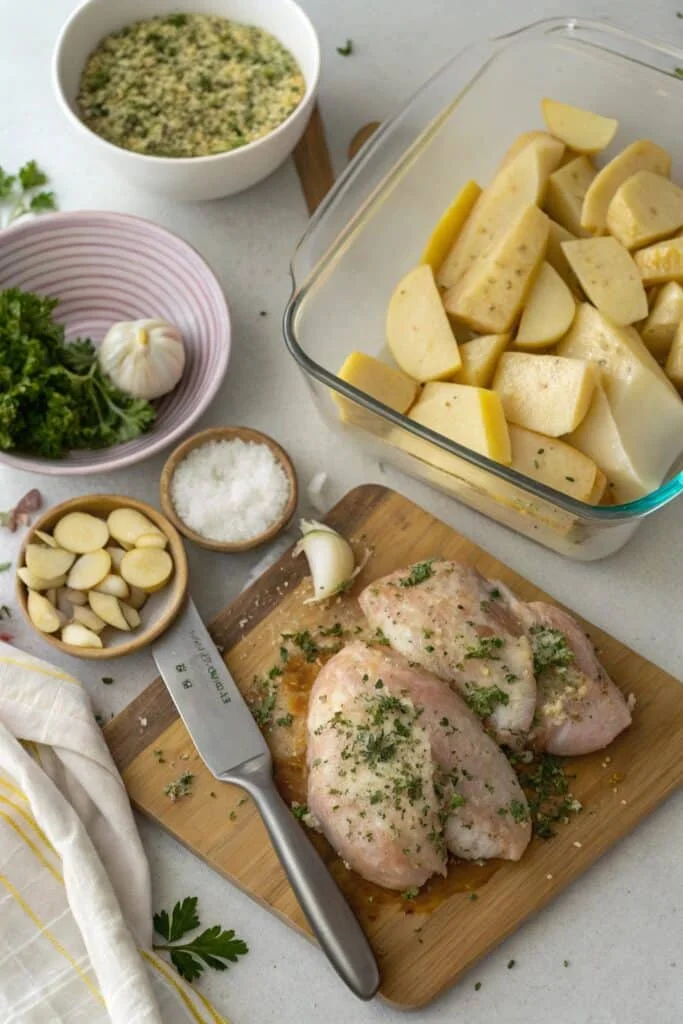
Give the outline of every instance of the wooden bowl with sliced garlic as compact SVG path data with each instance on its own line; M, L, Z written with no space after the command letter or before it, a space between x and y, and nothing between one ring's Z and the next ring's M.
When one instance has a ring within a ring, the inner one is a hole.
M147 646L167 629L182 607L188 589L188 567L183 542L173 525L160 513L146 503L118 495L94 495L69 500L48 510L29 530L17 560L17 591L19 604L27 620L46 642L67 654L88 659L111 659L130 654Z

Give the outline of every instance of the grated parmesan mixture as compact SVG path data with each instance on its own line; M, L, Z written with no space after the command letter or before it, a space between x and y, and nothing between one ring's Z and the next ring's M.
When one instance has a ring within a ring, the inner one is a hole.
M177 466L171 482L171 496L177 515L193 530L207 539L222 542L237 542L249 540L264 532L283 515L290 493L289 481L282 467L269 447L260 443L235 439L209 442L192 450Z

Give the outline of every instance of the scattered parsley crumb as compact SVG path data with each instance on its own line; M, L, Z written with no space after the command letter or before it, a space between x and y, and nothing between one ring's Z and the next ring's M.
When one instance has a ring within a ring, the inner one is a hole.
M516 962L514 959L510 959L507 964L507 969L511 969L515 966Z
M415 887L410 887L403 891L402 896L404 900L411 901L417 897L419 893L419 889Z
M210 794L210 797L215 799L216 797L217 799L216 794L214 791L210 791L209 796Z
M469 901L473 902L478 900L478 894L475 892L471 892L468 897Z
M563 967L567 968L569 965L569 961L565 959L564 961L563 959Z
M235 810L231 810L229 814L229 818L232 822L237 820L237 814Z
M111 677L105 676L107 677L102 677L101 682L105 685L110 685L114 683L114 681L113 677Z
M287 715L282 716L277 719L275 724L280 727L289 727L293 724L294 718L291 712L286 714Z
M0 564L0 573L2 573L10 569L11 568L12 562L5 562Z
M180 798L191 794L194 780L194 773L186 772L177 779L171 782L165 786L163 791L173 802Z
M482 985L482 983L478 981L478 982L475 983L474 988L475 991L479 991L481 989Z
M155 759L158 763L165 763L165 759L163 755L163 749L153 749L153 755Z
M432 566L434 559L413 565L408 576L400 578L398 582L401 587L406 588L415 586L431 578L434 574Z
M239 800L238 804L238 808L243 806L248 803L248 798L244 797Z
M337 48L337 53L344 57L348 57L353 53L354 45L352 39L347 39L345 45Z

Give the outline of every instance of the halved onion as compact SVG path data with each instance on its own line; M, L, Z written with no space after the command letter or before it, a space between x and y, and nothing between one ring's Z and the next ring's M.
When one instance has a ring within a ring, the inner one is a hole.
M306 600L306 604L322 602L344 591L362 567L355 567L355 559L353 551L347 540L329 526L314 520L301 520L300 527L302 535L293 552L294 558L303 552L306 556L311 573L314 595Z

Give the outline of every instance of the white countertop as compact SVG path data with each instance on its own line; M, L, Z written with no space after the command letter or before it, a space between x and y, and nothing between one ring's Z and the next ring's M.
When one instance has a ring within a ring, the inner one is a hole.
M167 226L195 245L217 271L230 302L234 327L233 357L224 387L200 426L230 423L258 427L276 436L293 455L303 484L320 468L329 472L331 502L357 483L378 481L397 488L640 653L680 677L683 660L680 573L683 530L680 501L645 523L626 549L609 559L591 564L569 563L390 469L384 469L329 432L318 419L305 384L281 339L280 317L289 292L288 260L308 216L291 162L255 190L227 200L197 205L172 204L132 189L98 165L86 166L50 94L50 53L60 25L76 4L73 0L46 0L38 6L14 0L0 0L0 163L10 171L32 157L49 173L62 209L100 208L142 215ZM682 903L683 795L670 800L565 893L470 972L460 985L416 1017L431 1024L464 1020L471 1024L676 1024L683 1015L683 944ZM343 167L347 144L359 125L390 115L429 74L464 45L544 17L573 13L610 18L633 31L683 43L683 22L675 17L682 0L575 2L571 13L565 0L467 3L450 0L301 0L320 32L323 50L322 111L337 169ZM356 1001L334 977L318 951L232 887L151 824L139 822L152 865L156 908L197 893L203 923L231 927L250 944L250 955L224 975L209 971L200 987L235 1024L282 1022L341 1024L399 1021L399 1014L377 1001L367 1006ZM33 485L39 487L50 504L81 493L113 491L148 499L155 494L163 457L111 476L63 480L34 477L0 467L0 508L8 507ZM192 548L189 552L196 601L206 618L214 614L237 594L261 554L221 558ZM150 654L106 666L116 683L103 687L100 668L66 657L60 661L87 683L96 709L109 719L155 677ZM20 646L55 661L53 653L15 620L11 625ZM0 532L0 563L13 555L14 540ZM11 601L11 573L0 577L0 604ZM335 52L351 36L354 54L346 60Z

